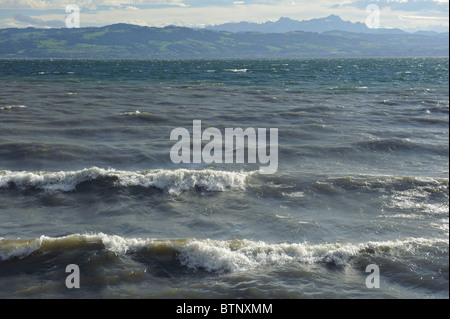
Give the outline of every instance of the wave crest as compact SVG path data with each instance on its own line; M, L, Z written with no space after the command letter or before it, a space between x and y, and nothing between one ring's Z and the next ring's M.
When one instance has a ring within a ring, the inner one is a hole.
M131 172L133 171L121 171L113 169L103 169L95 167L76 171L44 172L32 172L24 171L20 172L0 171L0 188L18 187L22 189L31 188L53 191L65 191L63 192L75 191L78 185L85 182L90 182L100 180L108 180L113 181L114 186L130 187L128 186L154 187L168 192L174 194L184 191L197 188L207 191L223 191L229 188L244 188L247 177L255 173L253 172L235 172L208 170L189 170L185 169L173 170L163 170L165 169Z
M0 110L10 110L18 108L26 108L26 106L24 105L9 105L1 107L0 106Z
M246 271L257 267L273 265L281 265L292 262L309 263L325 263L341 266L347 264L351 258L367 253L374 254L385 254L390 250L395 250L395 254L399 254L425 247L433 247L439 244L448 245L448 240L435 238L409 238L378 242L318 244L314 245L306 243L288 243L272 244L260 241L240 240L223 241L208 239L158 239L126 238L116 235L109 235L102 233L87 235L76 234L55 238L44 236L29 240L12 240L0 239L0 260L8 260L14 258L22 259L33 253L40 251L44 252L49 250L77 248L84 249L89 246L99 250L103 249L122 255L159 255L166 254L175 256L181 265L191 269L201 269L211 272L218 273Z

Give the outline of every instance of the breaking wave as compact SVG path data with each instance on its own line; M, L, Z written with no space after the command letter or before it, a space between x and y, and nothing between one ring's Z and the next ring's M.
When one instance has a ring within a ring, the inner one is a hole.
M0 171L0 188L5 188L16 187L20 189L34 188L51 191L61 191L66 192L75 191L78 185L85 182L104 181L111 181L115 187L120 186L125 187L138 186L147 188L152 187L174 194L192 189L198 188L205 191L224 191L230 188L244 188L248 176L254 174L254 172L236 172L208 170L189 170L185 169L173 170L166 170L162 169L143 171L123 171L112 169L104 169L94 167L76 171L45 172L41 171L37 172L23 171L14 172L12 171Z
M192 269L200 269L210 272L219 273L244 271L271 265L281 265L294 262L311 264L316 263L333 264L339 266L347 264L351 258L361 256L365 254L382 255L390 252L396 255L440 245L448 245L448 240L435 238L409 238L378 242L352 243L311 244L305 243L286 243L272 244L261 241L239 240L224 241L207 239L156 239L126 238L119 236L100 233L87 235L75 234L56 238L44 236L32 239L0 239L0 260L23 259L35 254L45 254L52 250L65 249L85 249L104 250L116 253L118 255L128 255L132 257L160 257L164 255L171 256L178 261L180 265Z
M0 106L0 110L10 110L18 108L26 108L26 106L24 105L9 105L1 107Z

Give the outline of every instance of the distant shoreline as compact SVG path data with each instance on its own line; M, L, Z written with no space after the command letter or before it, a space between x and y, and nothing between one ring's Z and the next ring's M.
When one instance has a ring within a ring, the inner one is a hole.
M336 60L369 59L375 59L386 60L390 59L394 60L399 59L450 59L450 56L391 56L381 57L373 56L375 57L368 56L360 57L354 56L356 57L320 57L316 58L312 57L286 58L281 57L279 58L261 58L257 57L251 58L165 58L167 59L161 58L52 58L48 57L40 58L33 57L29 58L5 57L0 57L0 61L5 60L42 60L49 61L53 60L58 61L65 61L63 60L71 61L75 60L104 61L172 61L187 60L200 61L202 60L217 61L238 60L236 61L255 60L269 61L272 60L284 60L282 61L291 60Z
M235 33L206 30L199 30L181 27L152 28L123 24L117 24L108 26L65 29L38 29L34 28L18 29L0 29L0 59L18 58L89 59L161 59L165 60L182 59L292 59L305 58L367 58L412 57L444 57L449 55L449 41L448 34L432 35L402 34L379 34L353 33L337 31L322 33L302 32L278 33Z

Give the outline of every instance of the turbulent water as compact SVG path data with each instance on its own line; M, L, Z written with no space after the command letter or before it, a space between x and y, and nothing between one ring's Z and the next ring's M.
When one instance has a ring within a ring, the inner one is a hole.
M0 60L0 298L449 298L449 139L449 58L410 59L201 60L148 61L54 60ZM193 133L193 120L201 120L202 130L213 127L224 133L226 128L278 128L278 171L273 174L261 174L261 163L172 163L170 153L176 141L169 138L173 129L184 128ZM80 288L66 288L66 265L80 266ZM371 264L379 267L379 288L366 286L368 277L374 275L365 269Z

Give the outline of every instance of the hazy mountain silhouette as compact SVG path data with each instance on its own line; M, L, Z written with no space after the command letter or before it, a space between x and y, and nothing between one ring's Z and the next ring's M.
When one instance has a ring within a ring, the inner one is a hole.
M381 28L377 29L371 29L367 27L365 23L358 22L354 23L349 21L345 21L336 15L331 15L327 17L301 21L283 17L275 22L268 21L262 24L245 22L233 23L229 23L218 25L207 26L206 29L231 32L251 32L274 33L282 33L298 31L323 33L330 31L341 31L357 33L388 34L405 34L405 31L398 29L385 29Z

